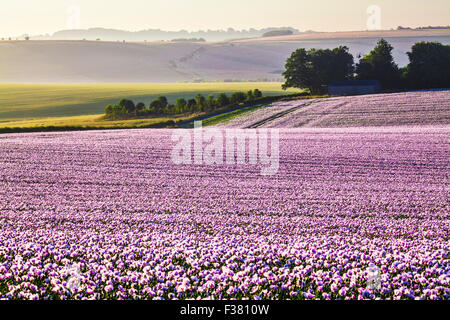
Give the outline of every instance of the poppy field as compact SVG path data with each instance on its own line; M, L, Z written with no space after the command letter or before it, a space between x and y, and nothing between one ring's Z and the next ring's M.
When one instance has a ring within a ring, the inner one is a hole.
M171 130L133 130L16 134L0 135L0 299L347 299L446 299L450 298L449 185L449 130L445 127L280 129L280 166L277 175L261 176L259 165L185 165L171 163ZM369 274L375 268L376 278Z

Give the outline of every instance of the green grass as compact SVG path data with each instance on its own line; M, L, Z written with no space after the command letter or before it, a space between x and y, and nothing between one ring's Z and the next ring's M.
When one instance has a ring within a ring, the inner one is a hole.
M217 115L203 120L202 125L205 126L213 126L219 124L225 123L233 119L238 117L256 110L265 105L261 104L259 105L251 106L236 110L222 114Z
M0 84L0 128L9 127L73 126L86 126L99 127L146 125L165 120L160 118L156 119L139 119L116 121L106 121L101 119L105 106L111 103L115 103L122 98L129 98L137 102L144 102L147 106L150 101L161 95L168 96L169 102L173 102L179 97L190 98L199 93L204 95L215 94L222 92L229 93L237 91L246 91L257 88L261 90L264 95L277 95L302 92L299 90L292 90L282 91L281 83L259 82L236 83L174 83L168 84L160 83L138 84Z

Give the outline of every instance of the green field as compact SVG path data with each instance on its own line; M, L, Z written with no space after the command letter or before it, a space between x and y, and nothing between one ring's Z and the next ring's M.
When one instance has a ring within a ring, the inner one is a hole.
M220 124L225 123L235 118L256 110L262 107L264 105L254 105L256 106L251 106L228 112L214 116L208 118L204 120L203 121L203 126L212 126Z
M150 101L161 95L166 95L171 103L179 97L190 98L199 93L204 95L215 94L222 92L229 93L236 91L246 91L257 88L261 90L264 95L274 95L295 93L301 90L292 90L282 91L281 83L263 82L248 82L244 83L234 82L218 83L177 83L163 84L159 83L141 84L0 84L0 127L31 127L52 125L57 126L99 126L104 127L149 124L156 122L162 119L140 119L116 121L106 121L101 119L105 106L111 103L115 103L122 98L129 98L137 102L144 102L147 106Z

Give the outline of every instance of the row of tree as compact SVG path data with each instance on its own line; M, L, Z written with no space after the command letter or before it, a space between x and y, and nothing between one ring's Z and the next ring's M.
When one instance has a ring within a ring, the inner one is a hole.
M216 98L212 93L207 98L200 94L196 95L195 98L190 99L178 98L174 104L170 104L165 96L161 96L151 102L148 107L144 103L140 102L136 104L130 99L121 99L118 104L112 105L108 105L105 109L105 113L108 118L115 119L120 119L144 116L154 116L169 115L188 114L206 112L212 112L218 109L245 102L250 102L262 97L262 93L258 88L247 92L235 92L228 96L224 93L220 93Z
M410 89L450 88L450 46L435 42L420 42L413 45L411 51L407 53L410 61L406 67L400 68L394 61L392 54L393 47L385 40L381 39L370 53L359 59L358 63L354 64L354 59L345 45L334 49L313 49L307 50L302 48L293 52L286 62L284 76L286 81L283 85L283 89L290 87L309 88L312 94L324 93L329 82L347 80L378 80L383 89L401 90Z

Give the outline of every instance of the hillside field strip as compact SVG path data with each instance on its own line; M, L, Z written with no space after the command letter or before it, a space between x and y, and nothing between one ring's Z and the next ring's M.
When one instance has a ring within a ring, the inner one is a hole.
M128 98L138 102L143 102L147 105L154 99L162 95L166 96L171 104L178 98L193 98L199 93L206 96L223 92L229 94L236 91L246 91L258 88L266 95L277 95L301 92L298 89L283 91L280 83L270 82L224 82L221 83L179 83L165 84L159 83L137 84L0 84L0 128L11 127L60 126L86 126L105 127L140 124L151 124L165 119L140 119L121 121L104 121L100 119L103 114L106 105L116 103L123 98Z

